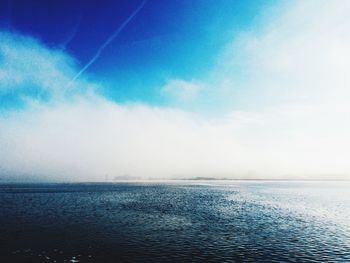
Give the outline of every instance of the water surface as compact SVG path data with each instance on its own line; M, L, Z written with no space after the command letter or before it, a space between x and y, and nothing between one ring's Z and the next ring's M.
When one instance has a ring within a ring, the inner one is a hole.
M231 181L209 182L85 184L14 184L0 185L0 262L182 262L186 261L239 262L350 262L350 184L346 182L315 182Z

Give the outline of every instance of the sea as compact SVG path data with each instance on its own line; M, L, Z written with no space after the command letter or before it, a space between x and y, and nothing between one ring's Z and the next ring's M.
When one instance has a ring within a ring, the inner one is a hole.
M0 184L0 262L143 262L350 262L350 183L342 181L174 181L107 183L48 183Z

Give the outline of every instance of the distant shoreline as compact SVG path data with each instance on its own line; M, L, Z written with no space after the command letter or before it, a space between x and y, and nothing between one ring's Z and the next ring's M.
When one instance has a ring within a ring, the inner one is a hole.
M246 181L269 182L274 182L272 181L281 182L350 182L350 179L292 179L288 178L288 179L269 178L265 179L257 178L232 178L234 179L226 178L204 178L200 177L198 178L192 178L178 179L172 178L168 179L162 178L163 179L154 178L140 179L142 178L136 179L125 179L121 180L101 181L49 181L41 180L43 181L35 180L31 181L29 180L22 180L24 181L18 180L14 181L6 180L0 180L0 185L11 184L102 184L125 183L131 183L154 182L188 182L225 182L231 181L233 182Z

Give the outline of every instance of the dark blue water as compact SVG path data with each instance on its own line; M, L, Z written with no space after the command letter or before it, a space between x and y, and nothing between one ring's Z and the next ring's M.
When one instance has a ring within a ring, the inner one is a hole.
M108 184L22 184L0 185L0 262L186 262L190 261L199 262L207 261L220 262L350 262L350 184L342 182L236 182L224 181L204 183Z

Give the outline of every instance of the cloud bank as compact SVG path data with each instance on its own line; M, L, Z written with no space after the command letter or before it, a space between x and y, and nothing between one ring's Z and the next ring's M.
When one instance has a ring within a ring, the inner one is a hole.
M0 96L13 98L17 107L2 107L0 117L0 173L3 178L19 178L23 176L36 176L47 179L81 181L96 181L115 176L129 175L144 178L178 178L204 176L235 178L303 178L350 179L350 165L346 157L350 154L349 121L350 107L346 101L349 96L350 24L344 5L350 5L345 1L301 1L285 3L265 11L258 22L263 26L235 37L218 56L218 60L208 77L188 82L184 80L172 80L159 91L174 100L173 107L157 107L140 103L128 104L118 104L99 94L99 85L83 75L67 88L67 84L79 71L77 64L72 57L62 51L51 49L31 37L2 32L0 36ZM220 109L218 114L210 115L186 110L186 103L199 108Z

